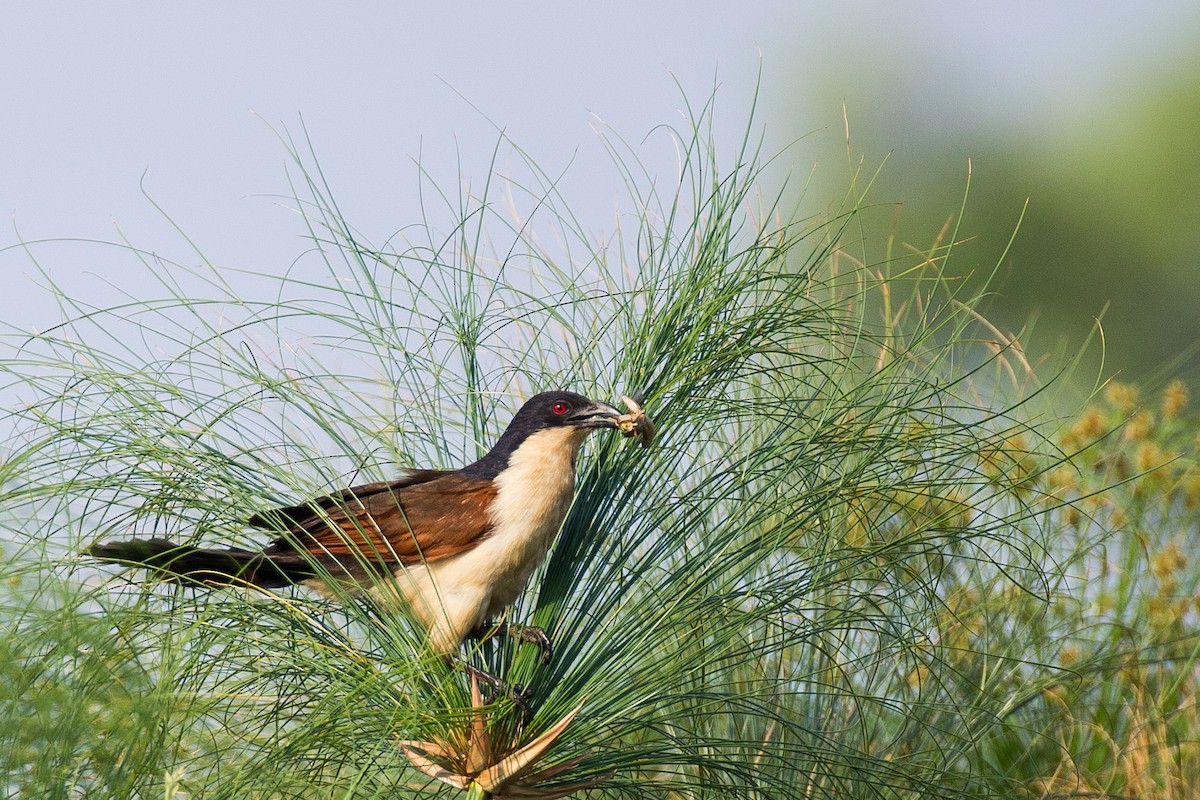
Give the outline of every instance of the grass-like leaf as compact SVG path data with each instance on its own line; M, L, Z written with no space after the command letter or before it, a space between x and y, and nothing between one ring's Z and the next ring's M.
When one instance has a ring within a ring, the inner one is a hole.
M598 244L533 161L507 177L508 209L490 179L484 196L442 194L427 180L430 220L374 245L344 220L308 148L284 139L296 160L296 207L312 247L288 272L251 275L127 250L168 297L97 308L55 286L65 321L35 336L9 335L3 389L22 401L6 418L1 506L11 552L0 642L5 790L41 797L421 797L455 790L417 770L393 741L450 743L479 713L464 679L437 660L405 616L347 597L337 603L300 591L208 590L127 580L74 554L94 540L135 535L252 547L263 543L239 521L270 507L412 466L459 466L483 452L523 395L559 385L607 400L639 392L658 429L652 448L596 437L583 457L577 498L553 551L510 616L546 628L556 647L549 666L515 644L490 640L464 656L533 690L535 717L516 737L521 711L503 698L489 708L495 737L541 742L538 791L612 797L969 797L1007 791L1006 778L979 769L1015 694L1046 674L1014 648L991 648L991 636L1018 643L1037 618L1002 618L996 605L985 629L965 622L985 591L1042 602L1057 584L1038 485L1063 459L1039 434L1019 392L1033 385L1016 341L987 326L966 287L940 277L950 246L876 265L855 257L850 237L858 202L823 219L799 219L786 204L790 190L766 166L751 135L726 160L707 134L708 107L673 137L681 155L678 175L653 180L619 138L605 137L638 214Z

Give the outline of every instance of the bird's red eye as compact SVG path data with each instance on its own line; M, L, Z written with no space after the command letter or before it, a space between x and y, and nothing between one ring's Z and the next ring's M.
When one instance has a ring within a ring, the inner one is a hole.
M566 413L568 409L568 404L562 401L557 401L552 406L552 411L557 415L562 415Z

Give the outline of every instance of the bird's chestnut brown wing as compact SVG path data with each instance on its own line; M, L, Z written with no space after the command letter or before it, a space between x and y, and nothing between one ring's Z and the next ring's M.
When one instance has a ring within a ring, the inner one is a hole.
M277 508L254 514L246 522L250 525L275 531L302 526L315 516L379 493L395 493L406 487L426 482L453 473L439 470L413 470L397 480L376 482L353 487L311 499L297 505Z
M362 564L411 564L440 560L471 548L490 531L488 509L497 492L490 480L468 477L456 472L428 472L407 476L399 481L368 484L318 498L309 503L259 514L250 523L288 531L267 549L268 555L306 549L318 557L331 557L338 561L354 560Z

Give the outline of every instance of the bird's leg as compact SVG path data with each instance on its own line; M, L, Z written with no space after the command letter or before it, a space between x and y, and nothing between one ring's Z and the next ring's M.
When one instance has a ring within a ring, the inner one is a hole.
M552 647L549 637L542 628L501 621L492 625L484 624L467 634L468 638L483 640L495 636L501 636L536 645L540 650L542 663L546 664L550 662L552 655Z
M459 659L452 659L452 663L456 668L489 687L492 693L487 702L493 702L497 696L503 695L511 698L520 709L524 722L528 723L532 718L533 714L528 702L532 699L532 693L529 687L518 684L510 684L499 677Z

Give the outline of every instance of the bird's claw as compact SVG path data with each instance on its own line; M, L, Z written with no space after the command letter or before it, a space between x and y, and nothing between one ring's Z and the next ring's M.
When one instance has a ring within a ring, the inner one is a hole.
M489 627L482 626L469 633L469 638L484 639L494 636L501 636L522 642L536 645L539 649L542 663L547 665L550 661L553 653L551 640L542 628L530 625L522 625L502 621Z
M533 720L533 711L530 704L533 699L533 692L532 687L521 684L510 684L500 681L496 684L490 685L488 694L485 700L486 704L491 704L502 698L507 698L511 699L520 712L523 724L527 725Z
M519 710L521 714L521 725L528 725L532 720L534 715L533 710L530 704L533 699L533 692L532 687L521 684L512 684L507 693Z
M513 636L523 642L536 645L540 651L542 665L550 663L553 653L552 644L548 636L542 628L534 626L511 626L509 635Z
M620 415L616 420L616 425L623 435L628 438L640 435L642 447L649 448L655 434L655 426L638 401L622 394L621 399L628 409L628 413Z
M486 704L491 704L502 698L508 697L521 711L522 719L525 724L532 720L533 714L530 704L533 698L532 688L523 684L511 684L491 673L465 662L457 662L458 668L472 677L475 682L487 685L487 694L483 699Z

